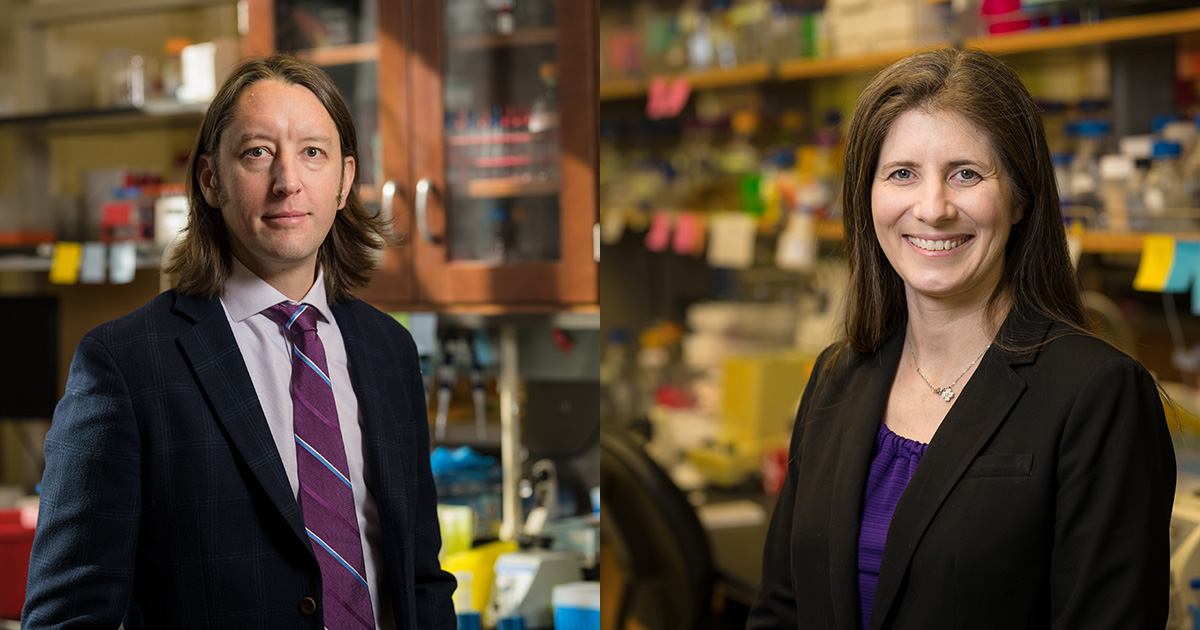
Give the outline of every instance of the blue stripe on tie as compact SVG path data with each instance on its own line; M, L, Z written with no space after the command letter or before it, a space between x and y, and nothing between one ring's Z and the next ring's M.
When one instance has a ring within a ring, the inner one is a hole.
M293 347L296 355L302 359L302 361L317 373L327 385L332 386L330 380L318 366L305 355L294 345Z
M363 577L336 552L315 534L310 530L306 528L306 531L311 539L315 541L336 559L340 563L355 576L362 585L369 590L369 588Z
M352 489L351 483L343 474L318 452L309 445L299 436L295 435L295 441L315 457L349 487Z
M299 316L308 308L308 304L302 304L300 309L296 311L286 324L285 327L290 330L290 327Z

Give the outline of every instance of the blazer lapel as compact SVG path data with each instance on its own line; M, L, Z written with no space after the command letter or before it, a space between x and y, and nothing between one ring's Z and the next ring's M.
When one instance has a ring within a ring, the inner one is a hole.
M829 541L830 588L833 602L836 627L848 630L858 628L858 553L859 523L866 480L877 433L882 422L890 389L901 354L903 338L902 331L889 339L876 354L860 359L866 363L844 384L843 391L833 393L846 401L839 404L836 422L845 424L845 430L835 430L842 443L831 445L838 454L830 512Z
M200 299L177 294L174 310L196 324L179 337L177 343L194 372L199 386L210 403L217 418L225 428L232 442L272 502L286 519L299 539L309 546L300 511L261 406L255 394L254 386L234 336L218 299Z
M1037 352L1012 354L994 346L982 359L978 368L935 434L918 467L898 503L887 536L870 624L872 630L880 629L887 618L908 569L917 545L941 505L975 458L999 427L1026 387L1026 383L1011 367L1034 361ZM1006 323L1006 339L1021 348L1041 338L1049 326L1048 322L1030 323L1014 313Z
M364 441L367 455L366 464L371 473L371 485L381 516L386 506L378 504L385 502L388 494L382 490L392 484L404 482L395 476L400 474L399 466L382 471L380 462L390 461L383 454L386 429L382 424L383 419L393 417L386 405L391 399L389 388L401 385L384 383L379 371L375 368L379 363L379 359L371 360L372 347L368 341L369 334L353 305L349 303L333 303L330 307L338 323L346 349L351 379L357 398L362 424Z

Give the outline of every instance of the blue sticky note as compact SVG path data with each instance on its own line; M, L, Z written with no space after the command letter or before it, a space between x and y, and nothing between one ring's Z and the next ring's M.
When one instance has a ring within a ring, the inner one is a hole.
M1193 315L1200 315L1200 273L1193 276L1193 281L1191 294L1192 296L1192 311Z
M1185 293L1193 285L1193 281L1200 273L1200 242L1194 241L1176 241L1172 264L1162 291L1166 293Z

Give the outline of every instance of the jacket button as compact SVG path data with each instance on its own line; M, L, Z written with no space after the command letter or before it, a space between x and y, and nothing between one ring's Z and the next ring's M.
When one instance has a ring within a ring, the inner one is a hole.
M304 597L300 603L300 610L303 615L307 616L311 615L315 612L317 607L316 602L312 597Z

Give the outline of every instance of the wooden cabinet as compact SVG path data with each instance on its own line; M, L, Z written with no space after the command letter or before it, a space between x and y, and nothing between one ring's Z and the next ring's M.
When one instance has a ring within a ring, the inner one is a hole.
M256 54L287 50L327 68L351 104L359 130L361 190L366 199L391 217L402 244L386 251L380 270L362 297L386 309L469 310L491 312L588 309L597 306L596 223L596 140L598 89L596 54L596 0L547 0L511 3L464 0L363 1L359 3L306 0L250 0L248 46Z

